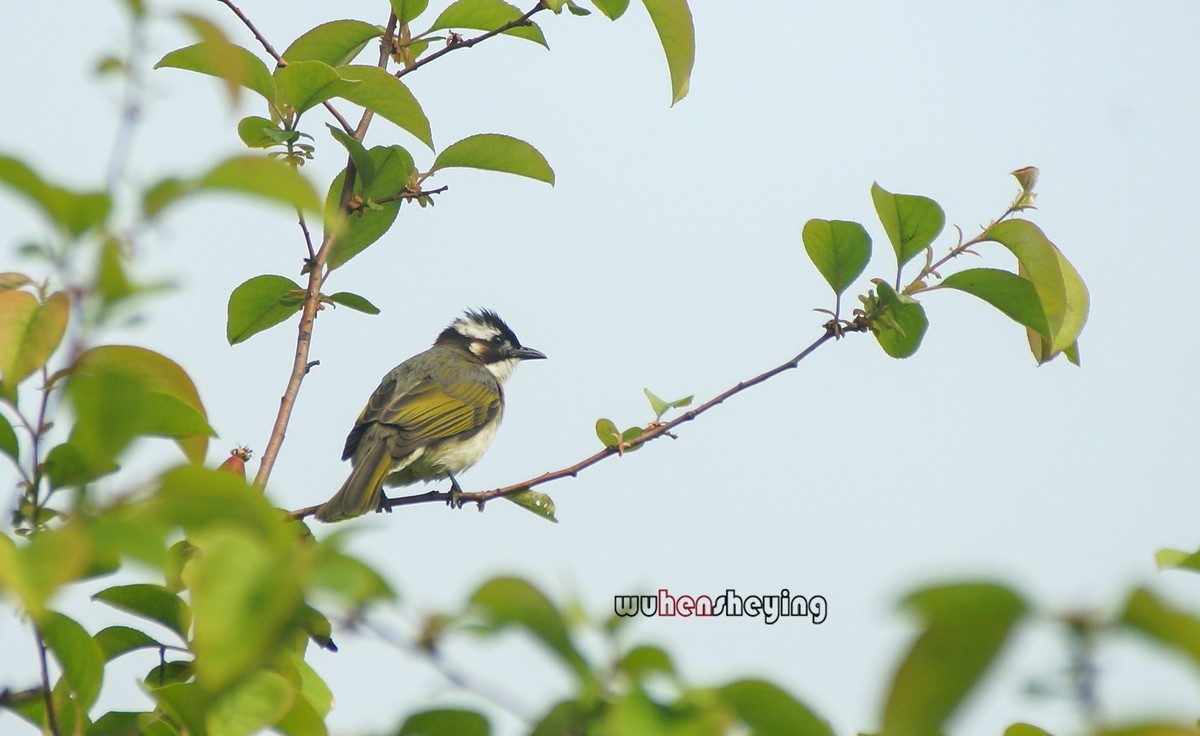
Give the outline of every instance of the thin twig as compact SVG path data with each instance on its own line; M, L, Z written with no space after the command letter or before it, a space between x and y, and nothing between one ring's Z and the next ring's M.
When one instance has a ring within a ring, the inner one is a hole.
M739 383L699 406L666 423L650 425L637 437L617 447L608 447L570 466L535 477L525 481L489 491L460 493L457 497L461 503L476 503L481 510L485 503L493 499L514 494L561 478L577 476L580 472L610 457L621 454L628 447L642 444L664 436L674 436L671 431L680 425L691 421L737 394L788 370L793 369L819 347L837 334L831 323L822 336L790 360L750 379ZM385 500L380 508L387 510L400 506L449 501L452 495L448 492L430 491L425 493ZM301 519L314 514L321 504L292 511L290 515L292 519ZM842 327L842 331L862 331L865 327Z
M140 62L144 45L144 19L135 15L131 21L129 52L126 62L125 81L120 107L121 113L116 133L113 140L106 177L107 187L111 195L115 193L123 178L132 147L133 139L141 118L142 75Z
M392 195L370 200L376 204L383 204L402 200L409 201L426 196L434 195L443 193L449 189L448 185L431 190L405 191ZM351 212L361 208L353 208Z
M539 0L537 5L520 17L503 25L496 29L472 38L451 43L442 49L416 61L412 65L399 70L395 74L396 78L400 78L455 50L472 47L476 44L513 29L530 25L532 16L548 8L543 0Z
M39 627L34 623L34 631L39 654L43 696L46 708L47 728L52 736L61 736L54 707L52 693L49 680L49 674L47 648Z

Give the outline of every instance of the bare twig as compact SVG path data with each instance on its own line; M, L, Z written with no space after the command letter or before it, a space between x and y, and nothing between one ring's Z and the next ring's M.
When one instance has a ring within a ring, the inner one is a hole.
M444 48L418 60L411 65L397 71L395 77L400 78L453 51L464 48L470 48L479 43L512 29L531 25L530 19L537 13L548 8L543 0L539 0L535 6L519 18L509 22L498 28L475 37L459 41L453 41Z
M48 730L52 736L60 736L60 732L55 711L49 677L47 647L39 627L35 624L33 625L39 655L42 684L42 692L46 709L46 721Z
M1015 206L1010 206L1003 214L984 227L979 234L969 240L960 243L949 251L945 256L935 262L927 263L905 289L903 293L909 294L928 276L936 274L937 270L951 260L965 253L970 253L971 247L985 241L985 237L988 230L1019 211ZM899 284L900 272L898 268L897 277L897 288Z
M125 82L120 105L121 111L117 130L113 140L106 177L107 187L111 195L115 194L123 178L132 147L133 140L141 115L141 102L143 87L140 61L144 45L144 19L135 15L131 20L129 48L125 71Z
M376 204L383 204L401 200L408 201L414 200L423 197L443 193L448 190L449 186L443 186L436 189L429 190L407 191L408 190L392 195L370 200ZM351 207L351 213L362 207Z
M476 503L481 510L485 503L491 500L513 494L566 477L575 477L582 471L610 457L618 455L626 448L645 443L664 436L674 437L672 430L680 425L691 421L737 394L798 366L800 362L839 332L831 321L823 335L790 360L750 379L739 383L699 406L666 423L651 424L637 437L617 447L608 447L570 466L535 477L525 481L500 488L481 492L465 492L457 495L457 499L462 503ZM426 493L384 500L382 509L389 510L395 507L436 502L448 502L452 496L449 492L430 491ZM315 505L290 512L293 519L301 519L313 514L321 505ZM865 325L856 325L848 328L843 326L840 331L862 331L866 329Z

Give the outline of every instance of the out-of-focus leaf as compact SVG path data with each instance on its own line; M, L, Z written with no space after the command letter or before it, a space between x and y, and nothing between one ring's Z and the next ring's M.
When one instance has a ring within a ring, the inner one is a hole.
M403 83L394 76L375 66L357 65L344 65L336 68L337 73L342 79L360 83L347 88L338 96L370 110L405 130L432 149L433 143L429 122L417 100Z
M941 286L958 290L975 296L987 302L1020 324L1035 331L1042 336L1049 337L1049 327L1034 285L1030 281L1008 271L988 268L974 268L951 274L942 281Z
M209 736L206 725L206 717L213 700L212 695L204 690L196 683L176 683L153 689L151 692L157 703L174 721L182 726L182 732L190 736Z
M275 672L264 671L251 674L246 680L220 698L207 714L206 722L209 736L252 736L264 728L275 726L291 708L296 696L295 690L287 680Z
M668 734L674 736L727 733L727 715L723 709L699 707L688 703L660 703L649 697L643 688L638 687L615 697L606 711L600 732L615 734Z
M310 586L334 595L351 607L358 608L374 602L394 600L395 594L391 587L379 573L358 559L335 550L325 547L320 552L314 561L310 582Z
M548 495L528 489L504 496L505 499L537 515L554 523L559 523L555 516L556 507L553 501Z
M380 313L379 308L363 297L353 293L347 292L339 292L328 296L329 301L349 308L357 311L372 315L376 315Z
M32 279L24 274L16 272L0 272L0 292L3 292L19 288L33 283Z
M56 612L49 612L39 623L40 633L62 669L63 677L76 697L81 710L86 711L94 704L99 693L104 674L104 660L99 648L83 627L71 618Z
M45 603L62 585L84 577L92 565L93 560L91 543L85 530L73 524L39 533L18 547L10 537L0 534L0 589L17 598L36 622L45 614Z
M1027 723L1017 723L1008 727L1004 732L1004 736L1052 736L1049 732Z
M357 83L343 80L329 64L319 61L296 61L277 69L274 74L278 103L283 107L290 107L300 114L336 96L340 96L354 87Z
M511 626L522 628L539 640L562 659L579 677L583 683L591 682L593 676L589 666L572 642L561 613L543 593L527 581L513 577L497 577L486 582L471 595L470 606L482 614L485 629L498 630Z
M158 492L150 501L145 510L149 516L166 526L182 526L190 539L219 530L242 530L276 549L292 551L298 535L296 524L288 520L286 515L266 501L260 489L231 474L195 465L186 465L174 469L162 475ZM191 551L189 559L193 562L199 551Z
M7 455L15 461L19 463L20 457L19 442L14 430L8 419L4 416L0 414L0 451Z
M670 72L672 93L672 105L681 100L689 91L690 77L694 63L695 53L695 35L691 13L686 0L643 0L662 44Z
M71 378L72 384L89 376L125 376L133 379L146 399L136 412L130 407L112 409L113 416L126 416L133 424L135 434L174 437L189 460L201 463L206 453L208 437L214 433L207 425L207 415L195 386L188 374L177 363L154 351L134 346L108 345L86 350L77 361ZM97 416L97 427L107 426L109 417Z
M157 689L181 683L185 683L194 678L194 671L193 662L188 660L177 660L160 663L150 670L143 679L143 683L149 688Z
M192 71L222 79L232 86L241 86L256 92L269 102L275 100L275 87L272 77L265 64L249 50L236 45L209 40L169 52L153 68L175 68Z
M456 0L445 9L428 30L464 28L486 31L491 31L521 18L523 13L519 8L501 0ZM530 21L529 25L519 26L507 30L504 34L529 40L549 48L541 29Z
M390 229L396 218L400 205L399 200L360 209L339 221L337 210L345 175L344 171L332 181L327 197L325 226L327 238L331 229L336 231L327 262L331 270L340 267L378 240ZM375 179L365 187L360 196L367 200L381 199L398 194L406 190L409 180L415 169L411 154L399 146L373 147L369 152L376 169Z
M923 628L896 671L884 706L882 736L902 736L939 733L946 721L988 668L1007 640L1011 631L1025 611L1025 604L1015 592L1004 586L981 583L970 583L929 588L910 594L903 606L921 617Z
M320 211L320 202L315 190L305 177L292 167L272 159L250 156L237 156L220 163L196 182L198 189L224 190L251 194L282 203L297 209L315 212Z
M671 677L675 676L676 670L669 653L659 647L647 645L640 645L632 648L621 657L617 664L617 668L636 681L640 681L652 675L665 675Z
M732 708L740 720L748 726L753 734L794 734L808 736L834 736L834 732L827 722L779 687L761 680L740 680L718 689L719 697Z
M1120 617L1121 624L1189 657L1194 665L1200 666L1200 617L1173 607L1144 588L1138 588L1131 595Z
M111 210L111 201L108 195L102 192L75 192L45 181L32 169L20 160L12 157L0 155L0 184L7 185L33 202L52 223L62 228L71 235L76 237L103 223Z
M945 223L944 212L938 203L927 197L917 195L893 194L874 183L871 193L878 215L895 252L900 267L927 248L940 233Z
M811 219L805 225L802 232L803 244L810 259L837 295L841 295L864 270L871 256L871 239L861 224L854 222Z
M131 584L111 587L96 593L92 598L151 621L161 624L177 634L181 639L186 641L191 619L191 613L189 607L179 596L156 584Z
M163 720L165 716L160 712L143 712L111 711L101 716L88 731L88 736L179 736L179 732Z
M531 145L521 140L501 134L477 134L461 140L447 147L437 156L431 170L437 170L454 167L464 167L508 173L527 177L553 185L555 181L554 173L544 156Z
M66 328L69 312L69 299L61 292L56 292L41 303L29 292L15 290L0 292L0 378L7 387L14 388L22 381L44 366L60 343Z
M372 39L382 36L384 28L358 20L335 20L318 25L301 35L282 54L283 59L290 64L298 61L319 61L332 67L349 64Z
M451 709L438 709L419 712L407 717L396 736L487 736L491 733L488 721L481 713L475 711Z
M285 321L302 309L302 303L285 304L281 301L289 292L304 291L302 287L286 277L275 275L260 275L247 280L234 289L229 299L227 311L227 339L231 346L245 341L250 337Z

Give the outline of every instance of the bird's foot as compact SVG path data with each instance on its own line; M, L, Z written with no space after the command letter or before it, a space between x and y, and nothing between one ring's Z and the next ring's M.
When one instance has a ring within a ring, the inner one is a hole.
M390 499L381 491L379 504L375 511L377 513L385 512L390 514L392 512L392 508L389 503Z
M447 502L450 507L457 509L462 507L463 503L461 499L461 496L463 492L455 477L451 474L449 477L451 481L451 488L449 492Z

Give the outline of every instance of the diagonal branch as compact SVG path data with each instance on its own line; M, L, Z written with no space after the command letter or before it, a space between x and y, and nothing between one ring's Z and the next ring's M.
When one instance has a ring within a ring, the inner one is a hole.
M865 321L839 327L829 322L823 335L790 360L750 379L740 382L696 408L682 414L669 422L651 424L637 437L617 447L608 447L570 466L501 488L480 492L465 492L457 495L459 503L475 502L481 510L488 501L518 493L566 477L574 477L584 470L608 458L621 454L630 446L643 444L664 436L674 437L671 430L693 420L734 396L797 366L818 348L832 338L848 331L868 331ZM430 491L425 493L385 500L381 508L389 511L394 507L437 502L450 502L451 494L447 492ZM302 519L316 512L320 504L292 511L291 518Z
M396 72L395 77L400 78L453 51L464 48L470 48L479 43L518 27L523 27L531 25L531 17L548 8L543 0L538 0L537 4L519 18L509 22L493 30L472 38L458 41L452 41L444 48L420 59Z

